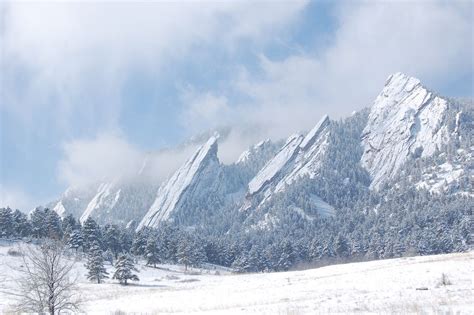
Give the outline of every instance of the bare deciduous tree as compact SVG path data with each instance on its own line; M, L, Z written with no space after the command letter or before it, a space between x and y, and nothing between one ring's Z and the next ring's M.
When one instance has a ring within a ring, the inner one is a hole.
M16 280L17 285L14 294L18 300L18 311L23 312L58 314L65 311L79 311L79 307L80 301L76 283L77 278L71 278L74 264L74 260L67 258L65 254L65 248L60 242L54 241L48 241L39 246L29 246L22 248L22 266L13 268L18 272L19 276Z

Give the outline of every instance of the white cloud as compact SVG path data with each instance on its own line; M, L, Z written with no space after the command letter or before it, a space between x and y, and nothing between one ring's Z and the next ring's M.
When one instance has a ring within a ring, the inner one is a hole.
M108 181L117 179L123 176L128 176L137 173L144 158L143 154L117 134L101 134L92 139L86 139L74 140L64 144L63 148L64 152L64 158L59 162L58 173L59 178L71 186L80 186L99 181Z
M196 45L219 45L232 50L240 39L248 39L256 43L263 41L269 33L291 21L304 6L306 1L283 2L279 3L261 2L256 5L247 1L212 1L203 3L193 2L178 3L164 2L117 3L105 2L10 2L2 4L4 21L0 27L3 64L9 65L5 70L16 65L22 70L29 72L29 78L22 83L22 94L5 90L6 101L1 105L18 115L28 125L35 116L35 111L54 110L58 113L57 122L67 129L78 107L84 114L82 118L96 119L99 113L104 124L114 127L119 116L120 90L128 70L141 67L152 73L160 73L160 68L163 64L178 60L191 54ZM100 104L90 104L88 94L96 94ZM12 80L16 82L13 74L4 81ZM52 97L58 102L51 102Z
M30 196L22 190L1 185L0 186L0 207L9 207L13 209L18 209L24 212L28 212L28 211L33 209L36 205Z
M190 142L178 147L147 153L138 149L128 142L122 135L115 133L102 133L95 137L88 139L77 139L63 144L64 157L58 162L58 178L70 187L82 187L94 183L121 180L149 180L156 184L168 178L181 164L185 162L202 142Z

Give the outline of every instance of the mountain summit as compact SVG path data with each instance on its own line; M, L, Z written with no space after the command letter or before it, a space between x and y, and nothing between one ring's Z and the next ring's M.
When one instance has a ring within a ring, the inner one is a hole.
M376 99L371 109L362 137L362 144L364 148L364 153L361 160L362 165L366 168L372 177L371 188L378 189L385 182L393 177L404 163L412 156L419 156L424 157L431 156L438 149L449 141L450 137L445 119L448 108L448 101L438 96L424 87L419 80L401 73L395 73L388 78L383 89Z

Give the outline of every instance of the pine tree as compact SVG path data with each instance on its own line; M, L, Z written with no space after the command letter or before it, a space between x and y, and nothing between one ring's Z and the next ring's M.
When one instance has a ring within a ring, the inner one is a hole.
M118 254L123 251L120 241L120 233L119 228L115 225L106 225L105 228L104 237L104 241L108 249L109 248L113 254L115 259L119 258L118 257Z
M280 252L280 256L277 265L278 270L287 271L292 266L295 261L295 257L294 250L292 245L289 241L285 240L280 244L279 248Z
M101 243L100 236L100 229L96 222L90 217L84 222L84 224L82 229L83 245L84 251L86 251L87 252L94 242L95 241L96 241L100 244Z
M31 226L29 222L26 214L18 210L15 210L12 215L13 223L13 230L14 234L18 237L26 237L30 235L31 233Z
M12 236L14 231L13 230L13 217L12 210L9 208L1 208L0 211L0 237L7 238Z
M69 214L63 218L62 221L62 226L65 231L68 227L69 227L71 231L80 228L80 224L77 221L72 214Z
M127 281L130 280L135 281L139 281L139 279L137 275L133 274L133 271L139 272L138 271L134 266L133 260L132 259L129 255L125 254L121 254L115 264L116 271L115 272L112 278L118 280L119 280L120 284L128 285Z
M46 230L47 230L46 235L49 238L58 240L62 237L62 233L61 220L58 214L54 211L47 208L44 210L46 214L45 218Z
M87 278L92 281L97 281L97 283L101 283L101 280L108 278L108 273L104 266L104 262L103 253L97 241L94 241L89 250L88 256L88 260L86 264L86 267L88 270Z
M43 238L47 236L47 232L46 217L47 213L42 209L38 207L31 213L31 220L32 232L32 236L36 238Z
M147 244L145 250L145 254L146 264L147 266L152 265L156 268L156 264L160 263L159 251L157 242L156 237L152 236L148 239Z
M350 250L347 239L341 234L343 233L339 233L336 239L335 244L335 250L337 254L340 258L344 258L348 255Z
M132 250L132 253L139 256L144 255L146 246L147 245L147 241L151 232L149 228L145 227L145 228L141 229L134 237L131 250Z
M245 253L240 256L233 262L231 267L238 273L243 273L251 271L252 267L249 261L249 258Z
M73 230L67 242L67 244L70 248L75 249L76 253L83 244L83 239L81 230Z
M193 260L193 252L192 245L189 238L187 237L182 237L178 243L177 254L178 263L183 264L185 267L185 271L187 271L188 266L192 264Z

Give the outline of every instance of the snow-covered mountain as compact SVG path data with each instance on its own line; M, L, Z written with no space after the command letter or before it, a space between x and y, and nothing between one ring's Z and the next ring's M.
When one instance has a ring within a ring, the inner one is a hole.
M183 201L183 196L187 193L201 193L192 187L200 184L200 182L219 177L221 170L217 156L217 136L212 136L204 145L200 147L188 161L174 173L172 177L159 188L156 198L148 211L136 229L140 229L145 226L152 227L156 226L161 222L169 219L170 215L179 207L179 203ZM212 186L212 181L208 183Z
M269 140L263 141L251 147L240 156L237 162L230 165L225 165L220 162L217 155L218 151L218 136L214 135L204 144L165 182L159 188L155 199L152 205L137 227L137 231L144 227L155 227L165 220L178 221L186 225L193 225L201 223L195 218L212 216L216 209L222 208L232 204L239 204L243 198L248 180L254 176L256 171L274 154L276 146Z
M222 164L218 157L218 142L224 140L216 134L204 134L192 143L200 145L184 164L162 183L150 179L157 168L144 165L134 178L95 184L83 189L68 189L60 199L48 205L63 216L70 213L84 221L90 216L101 223L127 224L133 220L141 227L155 227L165 221L187 226L213 226L222 222L221 231L225 232L235 223L243 223L246 229L276 227L279 223L291 224L291 220L313 221L317 217L332 217L337 209L353 207L356 202L359 208L369 197L372 202L391 189L409 185L416 190L426 190L431 193L458 194L465 196L473 196L474 168L472 159L474 150L474 139L473 107L467 103L441 97L423 86L419 80L400 73L395 73L389 77L370 109L364 109L343 120L335 121L324 115L307 134L293 134L285 142L266 140L252 146L241 155L234 164Z
M96 193L98 187L94 184L82 187L71 187L67 189L59 199L50 203L46 207L50 208L57 212L61 217L71 214L77 218L81 217L85 209L90 201Z
M110 223L126 225L134 221L138 224L137 219L143 217L147 208L151 205L156 187L153 183L136 178L132 180L126 180L100 184L96 194L90 201L80 217L80 222L83 223L90 217L102 224Z
M242 210L254 210L260 207L274 195L279 193L283 193L286 188L304 177L314 178L317 175L320 168L328 145L329 129L330 121L328 116L324 116L305 136L299 134L295 134L289 137L285 144L278 152L257 174L249 183L245 204L243 206ZM321 204L321 214L326 215L332 214L333 208L319 200Z
M389 77L383 89L376 99L372 107L367 124L362 135L362 140L364 151L361 162L371 175L373 179L371 187L376 189L389 180L397 173L405 162L412 157L427 157L432 155L443 145L448 143L451 135L445 120L449 105L447 100L438 96L424 87L419 80L400 73L395 73Z
M126 225L132 221L136 221L144 215L147 209L153 201L153 197L157 186L150 181L144 176L137 175L133 178L121 178L113 181L96 184L92 184L81 188L69 188L58 200L47 205L55 211L62 217L71 214L83 223L90 217L102 224L112 223Z
M286 186L305 176L312 178L317 175L318 170L321 166L322 159L328 146L329 126L330 122L329 118L326 114L308 133L305 137L295 137L295 143L299 143L294 149L290 149L291 155L288 159L284 158L286 164L279 167L279 162L277 156L264 167L249 185L249 194L252 195L266 186L265 190L271 189L271 185L266 182L262 183L262 173L265 179L269 172L271 174L277 171L273 177L279 173L281 174L286 173L281 178L274 186L274 192L280 192L284 190ZM284 150L282 150L283 155L285 155Z

